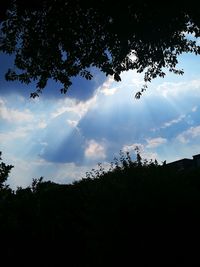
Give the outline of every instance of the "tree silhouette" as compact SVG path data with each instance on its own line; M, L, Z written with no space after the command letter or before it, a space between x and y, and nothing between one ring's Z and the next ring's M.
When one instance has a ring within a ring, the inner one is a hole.
M144 72L144 87L136 95L137 99L147 87L146 83L157 77L165 77L164 67L176 74L182 74L183 70L175 69L178 62L177 56L184 52L199 54L200 49L195 40L188 39L185 33L190 33L198 38L200 34L200 13L197 2L193 1L180 3L176 1L171 4L167 2L129 0L108 2L104 0L94 1L87 0L83 1L48 0L36 1L31 4L21 0L10 0L5 3L1 10L0 17L1 25L0 32L0 51L15 55L15 67L7 72L6 79L11 81L18 80L23 83L29 83L33 80L37 80L37 90L30 96L35 97L39 95L46 86L48 79L59 81L63 86L60 91L65 94L71 83L71 78L79 75L88 80L92 79L92 67L96 67L107 75L112 75L116 81L121 81L120 75L124 71L134 69L139 73Z
M11 170L14 166L10 165L7 165L3 162L1 162L0 165L0 189L4 188L5 187L5 183ZM3 152L0 152L0 162L2 159L1 157L2 153Z
M93 170L83 178L71 184L57 184L49 181L45 181L41 178L33 180L32 184L26 188L18 188L15 192L6 188L0 191L0 224L1 240L0 247L2 255L11 263L25 265L28 261L29 266L43 265L48 266L63 266L82 267L116 265L148 265L152 263L157 266L164 265L192 265L199 264L200 234L199 226L200 220L200 169L196 167L180 171L167 165L159 165L158 162L148 161L137 156L139 152L136 149L136 159L132 160L129 153L120 152L119 159L115 159L109 170L105 171L100 163L98 170ZM18 256L23 252L23 257Z

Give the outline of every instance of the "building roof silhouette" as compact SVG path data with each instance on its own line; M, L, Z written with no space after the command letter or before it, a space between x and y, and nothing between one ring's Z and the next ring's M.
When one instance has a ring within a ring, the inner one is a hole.
M179 170L182 170L190 168L200 167L200 154L197 154L192 156L193 158L191 159L185 158L178 160L168 163L167 162L167 166L175 168Z

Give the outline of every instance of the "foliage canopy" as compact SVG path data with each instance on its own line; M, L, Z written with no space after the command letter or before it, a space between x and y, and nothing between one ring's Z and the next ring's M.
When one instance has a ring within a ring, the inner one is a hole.
M79 75L87 79L92 79L91 67L96 67L107 75L112 75L116 81L121 81L120 74L124 71L134 69L139 73L144 72L144 83L149 82L158 76L162 77L166 76L163 67L176 74L184 73L176 68L178 62L177 56L184 52L191 52L200 55L200 48L194 39L188 39L186 33L191 33L196 37L200 37L200 12L197 1L190 1L179 3L175 1L171 3L154 1L128 0L108 2L104 0L94 1L87 0L83 1L77 0L70 1L62 0L49 0L35 1L31 4L22 0L7 1L0 13L1 28L0 33L0 51L15 55L15 67L7 71L6 80L17 80L27 84L34 80L37 80L37 90L30 96L35 97L44 89L49 78L62 83L63 87L60 92L65 93L71 84L72 77ZM146 87L145 83L143 88L135 96L139 97Z

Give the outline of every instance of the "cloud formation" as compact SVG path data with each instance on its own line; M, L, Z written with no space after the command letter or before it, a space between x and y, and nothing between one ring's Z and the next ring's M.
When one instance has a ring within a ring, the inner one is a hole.
M158 159L158 154L155 152L151 151L146 148L148 147L144 145L146 144L138 143L132 143L134 144L125 145L123 146L122 151L127 152L133 153L133 151L135 155L137 149L137 151L138 151L140 155L143 160L153 160Z
M166 98L171 97L177 97L181 98L186 96L186 93L188 97L199 96L200 96L200 90L199 92L200 86L200 79L193 79L189 81L188 80L179 82L164 82L158 85L155 89L160 94L164 97ZM190 95L187 93L190 92Z
M193 127L191 127L185 131L178 135L176 139L180 142L185 144L193 140L194 138L199 137L200 137L200 124L199 126Z
M112 85L114 82L114 81L113 77L110 76L98 89L98 91L106 96L109 96L114 95L117 90L117 88L116 87L112 87Z
M153 81L140 100L133 99L135 94L143 84L143 77L132 71L122 73L122 82L117 83L110 77L98 84L87 94L87 85L80 85L73 98L73 88L69 89L70 99L67 95L57 98L53 97L59 92L52 93L52 98L44 92L43 96L35 101L31 100L27 101L28 96L20 102L17 89L15 95L2 96L0 104L0 118L1 122L0 129L1 150L16 158L10 163L16 166L14 173L19 177L17 182L20 186L20 178L24 185L26 176L30 184L31 178L43 176L54 181L68 182L81 176L83 170L87 171L93 165L98 162L109 162L119 155L119 150L128 151L134 154L136 145L139 148L142 158L172 161L177 157L188 156L198 152L200 132L200 120L198 112L200 104L200 84L199 73L195 77L194 73L198 68L189 69L193 76L184 80L179 77L171 80L166 76L165 80ZM51 82L48 91L54 89ZM9 164L10 155L7 159Z
M169 121L164 123L164 124L160 127L164 129L165 128L169 127L182 121L186 116L187 115L183 114L179 116L175 119L173 119Z
M13 164L14 167L8 179L8 185L9 183L14 190L19 186L26 187L31 185L33 177L34 178L44 177L44 180L50 180L57 183L70 183L81 178L81 177L85 177L85 173L90 170L95 166L80 166L73 163L57 163L49 162L43 159L37 157L30 160L32 161L16 157L12 155L13 156L8 156L9 160L9 164Z
M28 134L31 129L28 127L19 127L12 131L2 132L1 131L0 136L1 144L3 144L10 143L17 140L18 139L25 139L28 135Z
M67 98L63 100L59 101L58 107L51 115L52 118L55 118L63 114L64 113L70 113L76 115L79 119L80 120L88 111L91 108L96 104L97 99L97 95L94 95L93 97L86 101L77 101L73 99L69 99Z
M94 140L90 140L90 142L89 140L86 148L85 151L85 156L87 159L94 160L102 160L106 158L106 150L104 145L99 143L98 142Z
M167 141L167 139L166 138L158 137L156 138L148 139L146 140L147 142L146 148L155 148L161 145L166 143Z
M21 111L19 111L19 110L7 107L6 102L2 99L0 97L0 119L6 120L7 122L12 123L21 123L28 122L32 121L34 117L30 110L28 109L24 109Z

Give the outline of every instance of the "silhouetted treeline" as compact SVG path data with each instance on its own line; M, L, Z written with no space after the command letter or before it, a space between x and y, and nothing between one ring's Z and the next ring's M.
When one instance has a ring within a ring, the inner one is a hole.
M94 170L79 181L72 184L62 185L51 182L44 182L42 178L33 180L32 185L24 189L20 188L13 192L8 186L2 186L0 193L0 215L1 249L2 260L5 257L9 267L12 263L30 266L68 266L72 267L87 266L114 266L121 264L121 266L162 265L184 265L199 264L200 234L200 169L190 169L183 171L178 171L165 165L160 165L156 162L143 161L139 155L135 161L131 160L129 154L121 154L121 158L112 164L110 170L106 171L100 166L99 170Z

